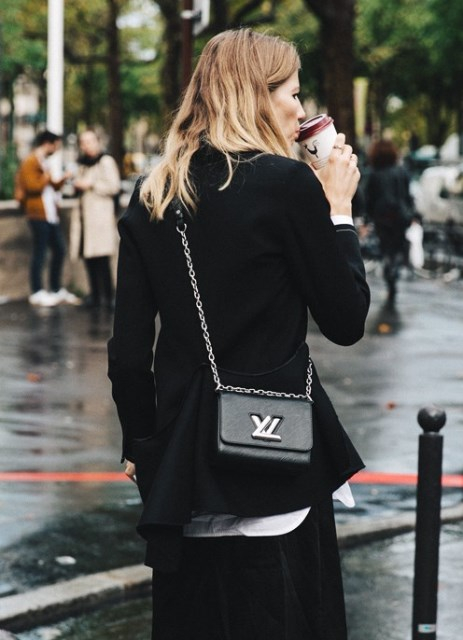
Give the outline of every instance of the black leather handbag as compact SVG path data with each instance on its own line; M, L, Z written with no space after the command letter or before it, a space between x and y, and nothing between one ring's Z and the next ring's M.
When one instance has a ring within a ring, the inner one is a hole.
M274 371L260 374L246 374L226 372L217 368L186 235L186 226L180 206L175 206L176 230L180 233L187 266L218 398L218 410L217 429L214 441L214 463L224 468L244 469L248 471L295 474L308 468L313 444L312 401L311 395L312 365L307 346L303 344L289 361ZM283 391L273 389L272 379L275 375L287 389ZM236 383L223 384L220 375L224 378L231 377ZM288 386L293 387L297 392L290 390Z

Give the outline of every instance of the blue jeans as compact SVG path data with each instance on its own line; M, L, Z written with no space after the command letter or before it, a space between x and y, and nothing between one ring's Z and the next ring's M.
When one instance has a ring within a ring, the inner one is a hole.
M49 247L51 251L49 279L49 286L51 291L58 291L61 287L61 277L66 248L61 226L58 224L51 224L46 221L38 220L29 220L29 224L32 232L33 250L30 268L30 283L33 294L43 288L42 276L48 249Z

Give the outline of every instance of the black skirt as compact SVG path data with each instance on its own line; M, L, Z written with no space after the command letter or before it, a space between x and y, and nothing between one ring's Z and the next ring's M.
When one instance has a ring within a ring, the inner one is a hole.
M311 508L308 516L298 528L286 535L265 537L184 538L181 568L175 573L154 572L153 581L153 640L347 640L342 581L333 510L332 499Z

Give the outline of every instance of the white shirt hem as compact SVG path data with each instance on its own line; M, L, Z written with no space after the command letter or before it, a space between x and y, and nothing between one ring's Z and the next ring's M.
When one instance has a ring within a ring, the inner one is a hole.
M199 514L193 517L191 522L183 527L183 536L188 537L211 537L244 536L250 537L283 535L296 529L304 521L310 510L310 506L296 511L264 517L251 517L245 518L227 514L215 514L209 513ZM345 483L333 493L333 499L337 499L350 508L354 506L355 502L349 484Z

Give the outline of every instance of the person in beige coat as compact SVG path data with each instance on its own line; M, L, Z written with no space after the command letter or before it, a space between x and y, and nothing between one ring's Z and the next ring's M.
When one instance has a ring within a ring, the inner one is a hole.
M80 256L84 259L89 282L90 294L85 300L85 307L96 308L103 304L110 308L112 307L114 289L111 268L111 258L117 251L117 233L114 197L119 193L121 184L119 171L115 161L111 156L103 152L99 139L94 131L87 130L80 135L79 142L81 154L78 160L78 171L74 186L79 196L79 208L73 212L71 231L71 257L75 259Z

